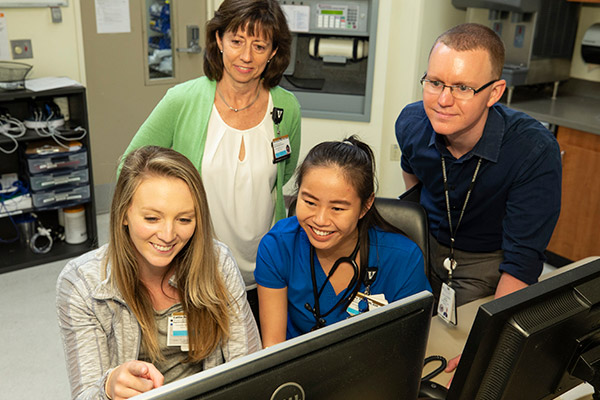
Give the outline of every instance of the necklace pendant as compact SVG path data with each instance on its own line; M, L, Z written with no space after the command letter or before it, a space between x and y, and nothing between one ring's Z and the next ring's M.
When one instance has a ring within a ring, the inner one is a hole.
M456 269L457 265L457 261L452 258L448 257L443 261L443 266L447 271L451 273L452 271Z

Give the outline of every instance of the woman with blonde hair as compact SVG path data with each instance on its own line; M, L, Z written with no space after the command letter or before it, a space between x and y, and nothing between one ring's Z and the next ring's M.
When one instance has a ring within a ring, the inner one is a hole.
M127 398L260 349L258 331L246 299L244 283L233 256L225 245L215 240L203 185L197 169L186 157L172 150L155 146L146 146L133 151L125 158L115 191L111 208L109 244L69 262L60 275L57 284L57 309L73 398Z

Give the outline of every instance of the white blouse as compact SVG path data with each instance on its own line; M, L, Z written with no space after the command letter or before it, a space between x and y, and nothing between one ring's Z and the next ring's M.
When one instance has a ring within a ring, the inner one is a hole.
M258 245L263 236L267 233L273 222L275 201L274 192L277 170L276 164L274 164L271 143L274 137L274 130L270 115L273 105L270 93L267 110L263 119L258 125L246 130L238 130L226 125L214 105L211 113L201 170L213 224L218 239L223 242L231 249L240 269L247 289L255 288L254 272ZM239 156L242 139L245 147L245 159L240 161Z

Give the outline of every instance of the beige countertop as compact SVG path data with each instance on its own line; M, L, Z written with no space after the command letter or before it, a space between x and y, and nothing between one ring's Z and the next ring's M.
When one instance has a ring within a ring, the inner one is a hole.
M550 86L533 88L515 87L510 107L526 113L539 121L592 133L600 135L600 83L575 79L560 84L556 99L552 99L552 91ZM503 103L506 104L506 94L503 99Z

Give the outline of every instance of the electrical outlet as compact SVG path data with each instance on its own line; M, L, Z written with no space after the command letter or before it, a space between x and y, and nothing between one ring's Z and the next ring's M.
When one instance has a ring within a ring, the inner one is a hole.
M31 40L27 39L21 40L11 40L10 42L12 51L12 55L13 59L22 59L33 58Z
M396 144L392 144L390 148L390 161L394 161L395 162L400 161L401 157L401 152L399 146Z

